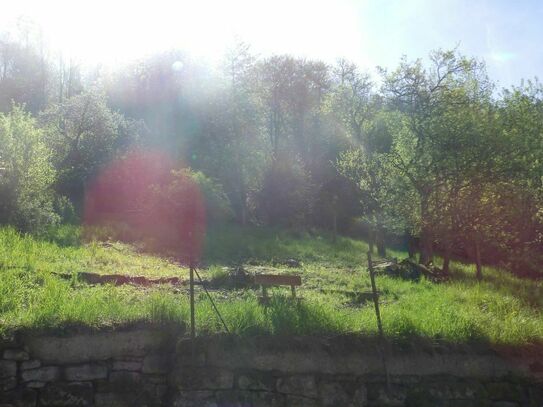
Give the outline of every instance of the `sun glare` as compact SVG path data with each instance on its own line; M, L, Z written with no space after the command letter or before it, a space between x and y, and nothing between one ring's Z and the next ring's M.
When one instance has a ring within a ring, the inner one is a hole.
M197 1L172 1L164 0L135 2L126 0L114 1L98 0L92 3L60 1L42 2L35 0L24 0L8 6L9 12L4 11L0 17L0 26L7 29L21 24L21 16L25 24L32 23L40 27L49 45L64 55L86 63L100 63L112 65L160 51L174 48L186 50L195 56L213 60L222 57L226 49L238 40L250 42L258 53L289 53L332 60L343 55L358 55L362 47L362 36L356 27L356 16L349 2L339 2L332 7L328 4L306 0L292 3L285 0L273 2L256 2L237 0L227 2L211 0Z

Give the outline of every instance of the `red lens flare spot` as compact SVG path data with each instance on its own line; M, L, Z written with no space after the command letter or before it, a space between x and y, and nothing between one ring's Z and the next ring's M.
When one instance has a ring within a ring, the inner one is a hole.
M117 160L104 168L86 190L84 217L84 223L89 232L100 228L123 240L140 240L147 244L150 249L162 251L175 251L183 262L196 264L200 259L206 230L205 202L200 189L187 169L180 169L165 153L154 151L134 150L121 159Z

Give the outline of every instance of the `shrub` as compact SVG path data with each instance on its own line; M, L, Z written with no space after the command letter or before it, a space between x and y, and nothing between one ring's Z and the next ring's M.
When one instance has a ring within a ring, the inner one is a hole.
M44 143L42 132L37 128L34 119L19 106L14 106L11 112L7 114L0 114L0 224L12 224L23 231L35 231L47 225L58 222L59 218L54 209L54 201L55 195L52 187L55 180L55 171L50 161L51 153Z
M204 199L207 219L212 222L223 222L233 218L233 212L228 198L222 186L210 178L200 171L196 171L189 168L187 168L177 171L173 171L171 184L175 189L175 185L178 185L180 179L189 179L198 186Z

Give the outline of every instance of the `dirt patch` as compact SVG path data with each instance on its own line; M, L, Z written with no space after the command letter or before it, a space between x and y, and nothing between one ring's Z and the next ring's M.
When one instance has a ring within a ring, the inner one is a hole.
M92 284L110 284L112 283L117 286L128 284L142 286L148 286L162 284L169 284L178 286L180 285L188 285L188 280L183 280L177 277L171 277L151 279L143 276L112 275L106 275L84 272L76 273L77 278L82 281ZM73 276L72 274L60 273L53 273L56 275L64 279L72 280Z

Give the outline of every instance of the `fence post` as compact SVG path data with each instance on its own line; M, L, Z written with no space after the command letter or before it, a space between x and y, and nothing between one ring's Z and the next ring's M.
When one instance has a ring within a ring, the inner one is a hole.
M191 258L190 265L190 285L189 289L190 293L190 305L191 337L191 349L192 361L195 362L195 314L194 291L194 264Z
M368 251L367 255L368 265L372 289L373 297L379 336L380 340L380 350L386 381L387 390L390 394L391 389L390 386L390 380L386 361L385 350L385 339L383 331L381 318L380 314L378 294L376 286L373 266L371 258L371 252Z

